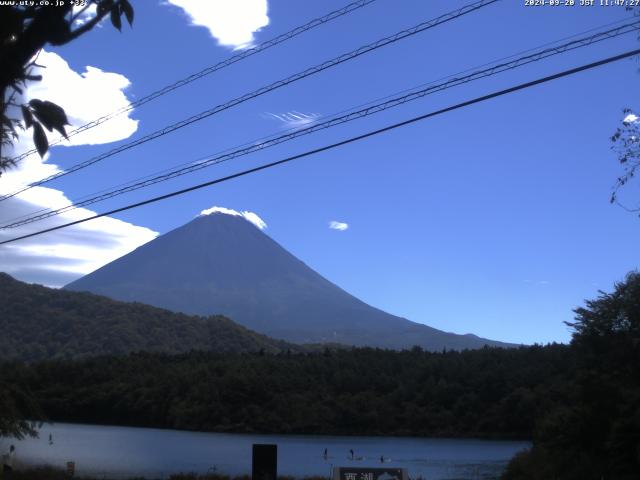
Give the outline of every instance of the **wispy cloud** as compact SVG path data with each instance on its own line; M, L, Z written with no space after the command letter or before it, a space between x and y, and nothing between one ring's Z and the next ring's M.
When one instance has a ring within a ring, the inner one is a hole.
M278 120L283 123L286 128L291 128L307 126L313 123L322 116L316 113L310 113L308 114L296 111L291 111L285 113L277 114L266 111L264 115L268 118L272 118Z
M350 227L347 223L335 221L331 221L330 223L329 221L329 228L332 229L340 231L344 231L348 229Z
M637 115L633 113L629 113L623 120L624 123L636 123L640 119Z
M182 8L190 19L193 25L200 26L207 28L212 36L217 39L220 45L232 47L238 49L251 47L254 41L254 33L269 24L267 0L167 0L167 3Z
M215 206L208 209L201 211L200 215L223 214L242 217L254 225L261 230L267 228L267 224L256 213L248 211L238 211L222 207Z
M112 261L156 237L157 233L149 229L106 217L14 243L0 246L0 269L21 280L59 287ZM40 98L55 102L65 109L73 128L128 104L124 91L130 84L129 80L120 74L106 72L94 67L87 67L84 73L76 73L58 54L42 51L37 62L48 68L42 72L44 81L32 83L19 100L23 102L33 98ZM56 209L68 206L71 202L62 191L45 187L35 187L3 202L0 212L0 223L4 224L18 217L29 215L44 208ZM27 184L60 171L58 166L47 161L55 158L57 146L42 159L34 154L20 161L17 167L0 176L0 193L12 192ZM77 135L61 144L66 146L107 143L129 137L137 128L137 122L126 115L121 115L100 126ZM95 215L91 210L78 209L33 224L11 229L0 230L0 240L5 240L64 223ZM18 155L32 148L31 130L20 135L10 154Z

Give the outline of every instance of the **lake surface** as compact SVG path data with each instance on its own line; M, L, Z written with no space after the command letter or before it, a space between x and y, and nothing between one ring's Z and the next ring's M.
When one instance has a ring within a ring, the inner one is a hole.
M252 443L273 443L278 445L278 474L300 477L315 475L329 476L331 466L381 466L380 457L384 455L384 466L407 468L410 478L422 477L427 480L480 479L496 478L514 454L529 446L529 442L456 439L438 439L403 437L361 437L225 434L141 428L56 423L42 425L39 438L19 441L5 439L0 441L0 451L4 453L11 442L16 446L16 460L18 464L44 464L65 468L66 461L75 461L78 475L86 474L102 478L120 478L138 476L150 478L167 478L172 472L215 472L235 475L251 473ZM356 460L349 460L349 449L355 450ZM325 447L328 451L328 458L322 457ZM48 442L51 433L53 442Z

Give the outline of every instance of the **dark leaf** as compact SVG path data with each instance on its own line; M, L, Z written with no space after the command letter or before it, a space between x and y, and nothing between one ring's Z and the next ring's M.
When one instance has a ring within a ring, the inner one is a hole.
M61 45L68 42L70 33L70 26L65 17L65 8L58 8L50 11L47 17L46 29L47 41L53 45ZM67 8L71 6L68 4Z
M37 99L33 99L29 101L29 105L35 110L41 107L44 103L42 100Z
M51 102L35 99L28 102L33 109L33 112L36 117L49 131L56 130L66 138L67 138L66 132L64 126L69 124L64 110L59 106Z
M25 125L27 129L31 127L33 123L33 119L32 115L30 111L26 105L22 105L21 107L23 118L25 122Z
M68 138L64 124L56 127L54 127L64 138L68 140Z
M38 120L50 131L52 131L53 126L47 114L46 108L44 106L44 102L38 99L34 99L29 102L29 105L33 108L33 113Z
M3 124L9 128L13 128L13 125L11 119L10 119L4 115L2 115L1 120L0 118L2 124Z
M97 3L97 12L98 16L103 16L108 11L112 9L113 5L113 0L103 0Z
M3 14L1 19L0 17L0 27L4 28L6 32L16 33L21 31L22 22L21 13L16 9L10 8L8 9L4 9Z
M132 26L132 25L134 18L134 12L133 8L129 2L128 0L121 0L120 3L121 12L123 12L130 26Z
M121 25L120 12L118 6L114 6L111 10L110 14L111 18L111 21L114 27L121 31Z
M42 79L42 75L25 75L25 77L23 77L27 80L36 81L41 81Z
M42 158L48 150L48 141L45 133L43 127L38 123L34 123L34 133L33 138L37 151Z
M12 121L3 116L2 119L2 123L6 126L2 128L3 132L3 137L6 137L5 138L9 135L9 131L11 136L14 140L18 138L18 136Z

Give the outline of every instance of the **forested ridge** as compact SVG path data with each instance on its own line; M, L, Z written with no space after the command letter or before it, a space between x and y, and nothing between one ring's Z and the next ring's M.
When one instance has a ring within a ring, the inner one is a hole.
M470 436L530 438L533 418L551 409L556 401L550 391L561 391L572 365L569 347L561 345L512 349L487 348L475 351L431 353L418 348L401 352L364 348L310 353L267 355L256 354L230 355L196 352L176 356L140 353L122 357L100 357L77 361L49 361L33 364L6 363L0 366L0 376L31 391L51 420L233 432Z
M0 359L33 361L55 358L80 358L93 355L110 354L119 355L137 351L154 351L170 353L180 353L195 350L223 352L241 352L258 351L275 352L301 348L289 343L269 338L241 326L222 316L199 317L180 314L138 303L124 303L93 294L52 289L37 285L31 285L15 280L7 274L0 274Z
M610 293L604 293L575 310L575 320L567 324L574 330L571 344L522 347L516 349L486 348L476 350L429 352L419 348L397 351L363 348L304 351L281 349L275 354L264 350L251 353L222 353L195 351L174 355L154 352L29 362L7 361L0 363L0 379L39 405L48 420L231 432L444 436L467 436L533 439L533 448L514 457L504 475L504 480L635 480L640 477L640 274L632 273Z

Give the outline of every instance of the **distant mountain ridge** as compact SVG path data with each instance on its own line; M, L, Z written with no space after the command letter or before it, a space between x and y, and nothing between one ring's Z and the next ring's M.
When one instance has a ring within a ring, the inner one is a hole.
M408 348L417 345L429 350L476 348L484 346L513 346L500 342L483 339L474 335L459 335L445 332L386 313L359 300L315 272L244 218L220 213L196 217L196 219L163 235L97 270L66 286L66 290L87 291L124 301L136 301L184 313L201 315L222 314L251 329L272 337L298 343L334 342L350 345L389 348Z
M141 351L175 354L197 350L221 353L267 352L276 353L289 350L298 351L300 347L255 333L221 316L199 317L191 316L137 303L126 303L93 294L61 290L23 283L4 273L0 274L0 360L12 360L33 361L57 359L72 359L100 355L120 355Z

